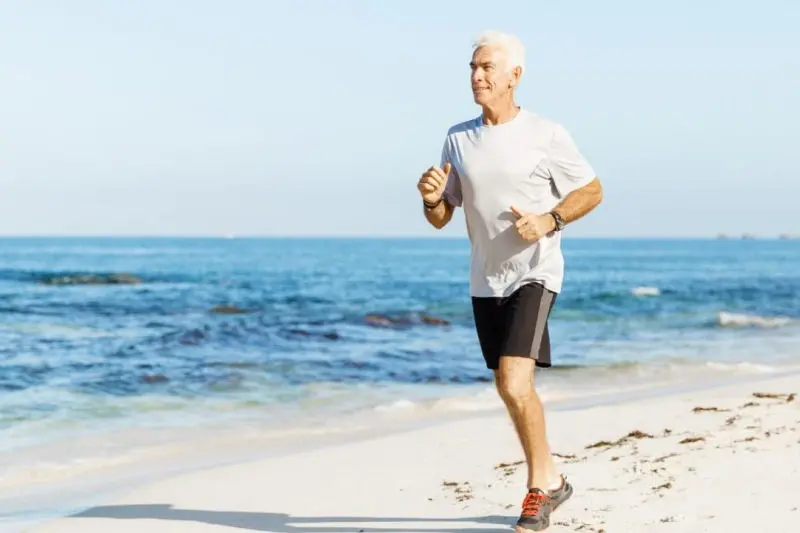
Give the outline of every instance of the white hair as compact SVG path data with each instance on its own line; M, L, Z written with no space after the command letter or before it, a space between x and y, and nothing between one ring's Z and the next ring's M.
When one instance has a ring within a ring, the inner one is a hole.
M523 72L525 68L525 49L523 44L520 39L513 35L493 30L487 30L479 35L473 44L474 49L486 46L497 48L503 51L507 61L508 72L518 66Z

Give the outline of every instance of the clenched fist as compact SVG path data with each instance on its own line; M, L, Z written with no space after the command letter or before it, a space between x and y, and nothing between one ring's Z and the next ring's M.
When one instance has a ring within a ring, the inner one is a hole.
M425 203L432 205L438 203L442 196L447 182L451 167L451 163L447 162L444 167L444 169L440 169L437 165L428 169L421 177L418 183L418 188Z
M537 241L551 232L556 228L555 220L551 214L538 215L530 213L525 214L515 207L511 205L510 209L518 218L515 224L516 229L522 239L532 243Z

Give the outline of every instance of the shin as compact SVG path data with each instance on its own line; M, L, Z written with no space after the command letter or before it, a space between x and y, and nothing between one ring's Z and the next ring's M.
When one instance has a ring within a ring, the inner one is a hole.
M519 438L524 452L528 468L527 488L535 487L544 490L559 486L560 478L553 461L547 440L543 407L534 386L534 376L535 360L525 357L504 356L500 360L499 368L495 372L495 380L498 392L506 406Z

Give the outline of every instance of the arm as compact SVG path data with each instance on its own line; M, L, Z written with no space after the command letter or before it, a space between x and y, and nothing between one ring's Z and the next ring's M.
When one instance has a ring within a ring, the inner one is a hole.
M424 173L418 183L418 189L422 196L424 216L431 225L437 229L441 229L449 223L452 218L455 208L461 200L459 179L449 161L444 163L444 169L434 165Z
M557 125L554 129L549 155L551 177L556 188L562 197L560 203L550 211L560 217L565 225L580 219L590 212L602 201L603 195L602 187L595 171L582 155L568 131L562 125ZM555 220L553 215L548 214L548 218Z
M460 179L455 168L451 163L451 142L448 136L444 142L441 153L441 168L437 166L432 166L423 174L418 183L418 189L422 196L424 217L435 229L443 229L451 220L456 207L462 203Z
M599 180L596 176L592 181L572 191L550 212L542 214L524 213L514 206L511 206L511 210L518 218L515 225L521 237L528 242L536 242L541 238L557 230L556 219L551 213L557 213L566 225L584 216L593 210L602 200L602 188Z
M551 146L551 175L556 188L564 193L563 198L550 212L541 214L525 214L512 205L511 209L518 218L515 225L521 237L528 242L534 242L556 230L556 215L560 217L565 225L580 219L596 208L604 198L601 184L594 171L579 152L568 132L559 126L555 132Z
M454 207L442 199L442 200L435 208L430 208L423 204L423 209L425 217L430 224L437 229L441 229L449 223L452 218Z
M563 220L566 225L581 218L589 213L597 207L601 202L603 198L603 193L602 186L599 179L596 177L587 184L569 193L551 212L557 213ZM553 229L555 229L555 220L551 215L550 217L553 221Z

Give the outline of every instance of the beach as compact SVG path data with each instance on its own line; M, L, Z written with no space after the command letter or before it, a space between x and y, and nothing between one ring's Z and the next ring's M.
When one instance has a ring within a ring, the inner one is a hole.
M0 272L0 531L201 531L205 530L338 531L507 530L519 513L525 476L518 466L494 468L521 460L521 451L481 357L468 296L469 243L463 239L77 239L0 239L4 262ZM537 388L548 409L548 427L555 452L578 492L554 517L553 530L711 531L757 518L735 514L742 498L758 503L747 508L776 520L775 532L795 516L782 498L797 488L790 472L796 450L797 400L753 398L753 392L800 393L796 380L800 326L797 309L799 250L790 241L572 240L565 244L569 273L550 320L554 367L537 371ZM637 430L653 438L622 438ZM603 440L614 445L585 448ZM706 441L680 443L700 435Z
M504 411L498 408L410 430L316 449L186 473L131 488L110 500L25 530L32 533L265 531L278 533L371 532L469 532L506 531L513 527L523 494L525 478L521 452ZM578 408L548 409L549 438L560 468L576 488L575 496L554 513L549 531L625 532L722 532L756 530L783 533L800 531L800 410L800 374L791 374L746 380L715 387L648 396L640 394L625 400L588 402Z

